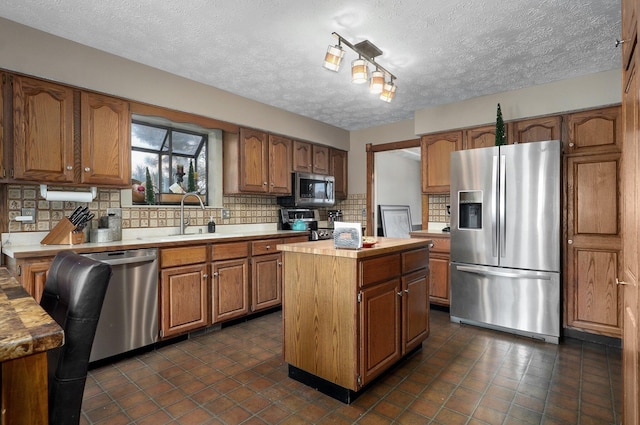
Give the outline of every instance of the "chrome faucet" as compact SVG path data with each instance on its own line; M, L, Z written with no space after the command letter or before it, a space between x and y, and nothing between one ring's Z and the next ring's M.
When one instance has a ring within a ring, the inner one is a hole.
M195 196L198 200L202 209L205 210L205 207L200 197L196 192L188 192L183 195L181 200L180 207L180 235L185 235L185 229L190 223L190 215L185 221L184 214L184 200L189 196Z

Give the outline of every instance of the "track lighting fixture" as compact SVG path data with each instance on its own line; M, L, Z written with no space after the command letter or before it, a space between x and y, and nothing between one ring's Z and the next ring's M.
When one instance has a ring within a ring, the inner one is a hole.
M358 54L358 58L352 61L351 67L352 77L352 83L361 84L369 81L369 91L374 94L379 94L381 100L391 102L395 95L396 85L394 84L395 76L375 61L376 57L381 55L383 51L367 40L363 41L354 45L335 32L331 33L338 38L338 45L328 47L323 66L331 71L338 72L344 53L342 46L344 44ZM369 65L371 65L374 69L369 77Z

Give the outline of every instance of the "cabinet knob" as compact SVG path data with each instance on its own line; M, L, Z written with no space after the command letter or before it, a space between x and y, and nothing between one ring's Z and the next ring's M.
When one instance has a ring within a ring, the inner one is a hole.
M396 294L401 297L402 297L402 293L403 295L402 291L401 291Z
M213 275L214 277L218 277L219 276L219 272L214 272Z
M281 267L282 266L282 262L278 262L278 266Z
M573 240L570 239L566 242L570 245L573 244Z
M266 186L268 184L265 180L265 182L263 182L263 185Z
M208 274L205 273L203 276L205 279L208 278Z
M405 293L409 293L409 289L405 289L404 291Z
M91 171L90 167L85 167L84 171L86 172L90 172Z
M73 166L69 165L68 166L67 164L66 169L70 171L73 169Z
M267 250L271 249L271 247L272 246L268 245L264 248Z
M619 281L617 277L616 278L616 284L619 285L629 285L629 283L624 281Z
M569 147L574 147L575 146L573 142L571 142L570 144L569 142Z
M626 42L626 40L621 40L616 38L615 47L618 47Z

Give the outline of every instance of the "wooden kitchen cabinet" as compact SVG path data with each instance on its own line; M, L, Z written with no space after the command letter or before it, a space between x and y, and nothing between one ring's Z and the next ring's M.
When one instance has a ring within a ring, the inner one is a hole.
M31 78L13 75L13 179L51 183L75 183L79 184L122 187L129 186L131 173L130 148L130 115L127 101L86 91L79 91L79 114L75 113L74 88ZM80 130L80 144L77 156L74 142L76 124Z
M463 149L471 149L489 147L495 146L495 133L496 125L488 125L464 130L464 138ZM508 135L508 130L506 132Z
M11 257L5 257L6 267L28 293L38 302L40 302L44 288L48 271L51 265L53 257L35 258L15 259Z
M295 172L303 172L327 175L330 174L330 148L325 146L318 145L313 143L300 141L293 141L293 153L292 170Z
M429 299L430 303L443 306L450 307L450 237L448 233L430 233L426 230L410 232L410 237L415 238L430 239L432 242L429 253L429 280L430 284Z
M230 243L214 244L212 248L211 257L212 282L211 286L212 306L212 323L217 323L243 316L249 313L249 251L247 242L234 242Z
M346 253L333 248L333 241L322 241L302 246L289 246L283 249L284 261L284 294L283 307L285 360L290 366L290 376L295 378L298 369L339 386L333 396L348 402L351 391L358 391L390 367L403 356L420 345L429 334L428 283L428 267L429 255L426 241L380 238L375 251L351 252Z
M161 248L160 253L160 280L159 284L160 310L160 337L166 338L202 328L209 324L209 303L207 249L206 245L171 248Z
M241 128L239 138L228 137L223 141L224 163L224 194L241 193L284 194L291 194L291 175L292 165L291 140L280 136L270 135L263 131Z
M567 115L565 119L567 124L568 142L565 153L570 154L594 154L601 153L620 152L622 148L622 133L621 106L584 111Z
M328 175L330 167L329 147L314 144L312 145L313 165L313 173L318 174Z
M536 118L516 121L509 123L508 127L510 135L507 141L509 144L551 140L561 140L561 116L550 116L548 117Z
M251 284L251 311L253 312L281 305L282 301L282 254L277 250L276 246L283 243L284 239L271 239L267 240L252 241L251 245L252 247Z
M8 152L8 144L11 139L10 132L9 118L11 113L11 109L9 99L11 95L10 91L11 87L10 80L11 76L5 73L0 73L1 84L0 89L0 179L5 179L7 176L7 160L4 155ZM6 228L6 225L1 228Z
M312 145L311 143L294 140L293 143L293 161L292 168L294 172L302 172L313 173L313 160Z
M336 200L342 200L347 199L348 193L348 152L341 150L332 148L330 151L330 167L329 174L335 177L335 196Z
M621 295L616 280L621 268L620 201L620 153L592 155L577 155L566 158L566 177L567 187L566 202L567 214L565 251L566 255L565 285L565 326L574 329L614 337L621 338Z
M130 127L131 119L128 102L118 98L82 91L81 96L81 179L81 183L96 185L129 186L131 178L131 158Z
M74 182L74 120L73 91L70 87L26 77L13 75L13 145L14 153L12 177L18 180L29 180L41 182L70 183Z
M450 153L457 150L461 150L463 146L463 131L448 132L422 136L421 139L422 173L422 193L448 193L450 189Z

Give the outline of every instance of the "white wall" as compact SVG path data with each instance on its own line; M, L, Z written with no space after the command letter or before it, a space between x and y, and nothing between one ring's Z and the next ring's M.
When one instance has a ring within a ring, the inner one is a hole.
M327 124L254 101L143 65L0 18L0 68L31 75L138 101L213 118L237 124L261 129L346 150L349 150L349 132Z
M375 152L375 205L410 205L411 219L413 225L421 225L422 215L421 176L421 162L401 156L396 152L392 151ZM375 211L376 221L377 222L377 211Z

